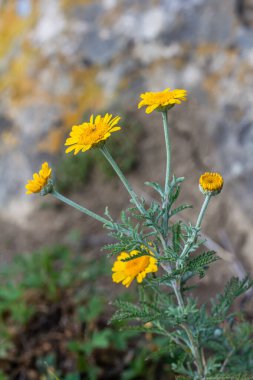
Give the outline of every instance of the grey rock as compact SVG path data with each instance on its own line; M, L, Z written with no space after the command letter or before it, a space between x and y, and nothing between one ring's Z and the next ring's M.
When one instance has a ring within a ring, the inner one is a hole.
M71 12L71 18L73 18L74 22L78 22L78 21L91 23L96 24L102 15L104 11L103 7L101 6L101 2L97 1L95 1L90 4L87 4L83 6L81 5L74 6Z
M13 126L13 121L8 117L4 115L1 115L0 113L0 133L2 133L4 131L9 131Z
M104 36L103 34L99 34L99 31L93 31L91 30L83 36L79 43L76 47L76 56L83 61L87 61L91 64L100 65L106 65L126 48L127 42L119 38L109 35Z
M188 42L194 45L197 45L201 43L216 43L222 46L230 44L233 40L235 16L233 2L226 0L221 1L217 0L212 0L212 2L208 1L192 2L191 7L189 3L187 6L181 5L174 8L178 9L172 22L173 28L171 26L164 30L162 37L165 44L174 41Z
M19 112L15 114L15 118L14 119L18 128L22 131L23 139L24 143L29 144L40 137L48 132L53 127L59 123L62 112L61 108L57 105L45 103L36 103L26 106L19 110Z
M243 203L252 190L252 183L248 177L252 167L253 83L252 73L253 65L253 32L248 15L252 0L211 0L163 0L155 2L151 0L123 0L119 2L115 0L92 1L82 5L72 5L65 14L58 1L40 0L41 17L30 33L29 41L39 52L37 59L31 62L32 69L36 74L34 79L38 93L42 95L16 107L9 100L12 91L6 91L6 98L0 105L0 133L12 131L18 141L15 152L9 152L0 163L0 172L5 180L5 186L0 189L0 205L13 198L13 193L20 194L19 188L46 157L53 158L36 150L37 145L48 133L61 124L67 110L80 106L78 100L86 90L85 81L92 80L95 86L100 86L105 106L116 102L123 108L135 103L139 93L146 90L159 90L169 87L173 88L182 87L189 91L189 108L202 114L205 121L203 126L216 146L216 154L220 159L220 168L225 174L227 180L234 178L236 197L240 193L242 177L246 193L238 200ZM3 75L11 67L10 63L20 52L18 43L5 58L0 60L0 68ZM76 89L76 72L85 73L86 68L90 77L83 80L83 88ZM70 93L69 105L64 102ZM15 179L12 173L19 172ZM121 95L115 99L120 90ZM87 86L89 92L91 87Z

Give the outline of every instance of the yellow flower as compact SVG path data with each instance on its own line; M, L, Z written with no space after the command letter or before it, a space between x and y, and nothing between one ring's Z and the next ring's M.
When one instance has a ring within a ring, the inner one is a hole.
M147 106L146 111L147 115L155 110L159 111L163 111L167 109L171 108L176 104L180 104L181 102L186 100L187 92L187 91L183 89L179 89L171 90L168 88L161 92L147 92L140 95L142 99L138 105L138 109L144 106Z
M211 173L207 172L203 174L202 174L199 180L199 184L200 190L202 193L206 195L207 194L215 195L219 193L222 189L223 185L223 177L218 173Z
M123 286L129 287L133 280L136 278L138 283L141 283L148 273L155 272L158 270L157 262L157 258L149 256L154 254L150 251L146 250L150 255L146 255L127 261L121 261L127 259L136 255L141 252L134 250L129 253L125 252L121 252L114 264L112 270L113 271L112 278L113 282L118 283L122 282Z
M112 118L112 115L107 113L103 118L101 115L95 117L91 114L90 121L82 124L73 126L71 131L70 136L66 141L65 145L69 146L66 150L66 154L74 150L74 154L76 154L80 151L84 152L99 144L107 139L112 133L117 131L121 129L117 124L121 118L118 116Z
M49 178L50 180L52 170L49 166L47 162L45 162L42 164L41 171L40 169L39 173L34 173L33 175L33 179L29 180L28 181L25 187L27 188L26 194L38 193L39 192L47 185Z

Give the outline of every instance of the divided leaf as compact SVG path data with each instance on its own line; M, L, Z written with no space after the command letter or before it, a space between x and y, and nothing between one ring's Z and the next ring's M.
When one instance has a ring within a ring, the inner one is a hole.
M172 245L174 252L178 254L181 248L180 242L181 238L181 222L178 222L172 226Z
M152 182L146 181L145 184L146 185L152 188L159 193L159 194L162 198L164 194L163 190L159 184L155 182Z
M187 261L186 271L194 272L199 274L200 278L204 276L207 266L216 261L220 259L216 254L215 251L207 251Z
M213 316L222 320L224 319L228 310L231 306L235 299L244 293L248 290L253 286L253 280L251 280L247 277L246 277L242 280L236 277L232 277L230 281L226 285L224 293L217 296L216 300L219 301L215 304L213 300L213 305L212 312Z
M188 204L184 204L174 209L170 212L170 217L171 217L177 214L186 209L194 207L193 206Z

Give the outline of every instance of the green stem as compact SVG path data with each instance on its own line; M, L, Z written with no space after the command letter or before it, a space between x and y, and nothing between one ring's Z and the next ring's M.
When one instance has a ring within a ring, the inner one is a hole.
M170 188L170 181L171 161L171 146L170 141L169 130L167 114L167 110L166 110L162 112L162 116L163 122L165 141L166 149L166 167L165 186L164 191L163 208L165 211L163 218L163 224L164 236L167 236L168 232L168 226L169 212L167 209L169 192Z
M164 129L165 140L166 148L166 168L165 187L165 191L164 189L165 195L165 200L166 200L168 195L169 189L170 172L171 168L171 146L170 141L169 130L167 114L167 110L166 110L162 112L163 125Z
M197 220L196 227L194 228L199 229L201 226L201 224L205 213L209 202L211 197L211 195L209 194L207 195L206 196L200 212Z
M197 343L196 343L191 331L187 324L183 323L181 326L184 331L185 331L189 341L189 346L195 361L198 372L201 378L201 380L205 380L205 363L204 352L201 352L199 348ZM181 283L180 279L173 281L172 285L179 307L183 311L185 307L184 302L181 292ZM197 223L196 227L199 221L199 228L201 223L201 222L208 203L209 202L204 202ZM161 234L158 234L162 244L164 250L166 248L166 243ZM171 267L167 264L162 266L169 275L171 272Z
M191 329L184 323L182 323L181 326L184 331L185 331L187 336L189 340L189 344L193 357L194 357L196 366L199 374L202 380L206 379L205 378L205 370L204 359L204 355L203 351L202 354L199 347L198 348L198 343L196 343L191 331ZM183 310L185 306L184 303L183 298L181 294L181 290L180 279L174 282L173 287L177 300L179 307Z
M231 356L234 354L235 350L234 347L228 354L226 357L220 370L220 372L224 372L225 369Z
M199 375L201 380L205 380L206 379L205 374L205 369L203 361L203 356L197 344L196 344L193 336L190 329L185 325L181 326L184 328L190 341L192 345L192 353L195 359L195 362L197 369Z
M205 380L205 361L204 352L202 352L196 343L190 329L189 329L187 325L183 324L182 323L182 327L185 331L188 337L191 344L192 349L192 353L195 359L197 368L201 379ZM181 259L185 257L188 253L189 249L194 242L197 236L199 230L205 213L209 202L212 195L206 195L206 196L200 211L195 228L192 234L189 238L184 248L180 257ZM181 294L181 283L180 278L174 282L173 287L178 303L179 307L184 308L184 303L183 298Z
M117 164L114 160L106 147L107 146L103 146L100 150L105 157L108 161L116 173L119 177L125 187L130 195L134 203L142 215L145 211L143 207L138 201L136 194L135 194L126 178L120 169Z
M106 225L111 225L111 222L107 220L99 215L83 207L67 198L62 195L55 190L54 189L51 193L53 196L64 203L68 204L68 205L89 216Z
M158 322L154 321L154 325L159 328L161 332L171 340L173 341L180 346L185 352L186 350L185 344L188 348L188 342L187 342L183 340L182 341L178 338L174 337L169 333L168 333L166 329L162 327L159 321Z
M210 194L206 195L206 196L199 214L195 228L192 234L188 239L186 244L180 256L181 259L185 257L187 254L190 247L194 242L197 236L199 230L201 226L202 221L208 205L210 200L211 196Z

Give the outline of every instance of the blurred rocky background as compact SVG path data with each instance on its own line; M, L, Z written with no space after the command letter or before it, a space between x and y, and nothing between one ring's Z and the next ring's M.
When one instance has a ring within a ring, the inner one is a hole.
M78 163L64 159L64 140L72 125L81 121L91 113L111 112L123 115L123 127L118 142L130 141L129 151L121 153L122 157L128 155L130 162L122 162L129 170L129 176L136 191L149 201L153 195L143 187L144 180L162 181L165 165L165 155L160 114L145 115L144 110L136 111L140 92L161 90L165 88L186 88L189 93L188 102L173 109L169 114L173 143L173 170L176 175L187 177L181 199L194 204L194 209L184 217L194 219L203 200L197 184L200 173L210 170L220 171L225 177L225 187L221 195L213 200L204 225L210 246L218 249L230 265L225 265L216 276L223 280L224 273L252 271L253 217L253 1L249 0L138 0L0 0L0 145L0 170L1 254L5 261L14 253L69 239L69 233L74 229L83 237L81 241L84 246L94 245L99 249L105 239L101 226L72 210L59 204L48 197L42 200L37 196L26 196L24 188L26 181L40 167L42 160L48 160L55 169L57 179L63 182L63 191L71 193L72 198L101 213L108 204L115 214L129 201L117 180L99 169L99 158L94 157L98 164L93 168L90 152ZM63 178L67 171L70 175L64 182Z

